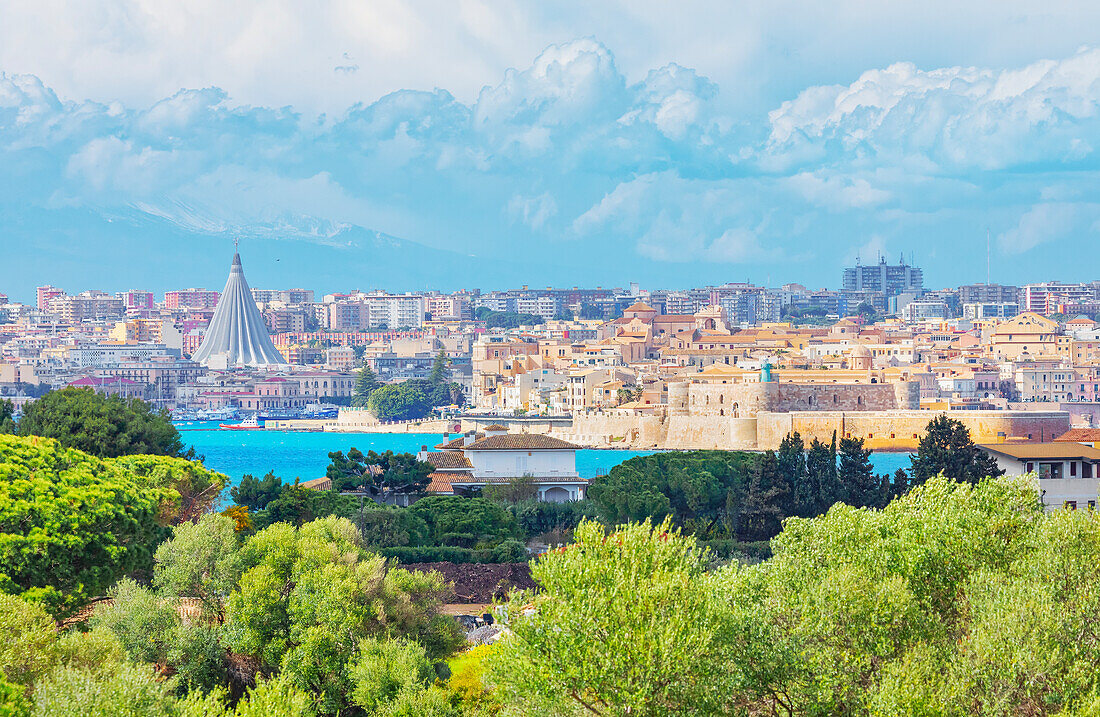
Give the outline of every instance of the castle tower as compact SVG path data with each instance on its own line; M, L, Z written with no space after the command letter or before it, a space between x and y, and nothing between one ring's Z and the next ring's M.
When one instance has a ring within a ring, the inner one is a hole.
M221 362L215 358L224 355L226 366L258 366L287 364L286 360L273 344L262 315L254 300L244 276L239 253L234 253L229 277L199 349L191 356L192 360L207 365Z

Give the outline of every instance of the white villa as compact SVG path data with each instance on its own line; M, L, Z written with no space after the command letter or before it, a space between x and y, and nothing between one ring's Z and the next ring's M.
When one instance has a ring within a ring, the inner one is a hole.
M1058 440L1054 442L1028 442L982 445L978 446L997 460L998 466L1010 476L1032 476L1036 482L1040 497L1046 510L1068 509L1092 509L1096 507L1100 485L1100 450L1084 443Z
M576 470L576 445L548 436L532 434L510 434L504 426L493 425L486 428L483 434L472 432L435 446L435 451L422 451L417 457L436 466L427 493L438 495L461 495L464 491L492 484L505 484L520 478L530 479L537 487L539 501L564 502L584 499L588 481L580 477Z

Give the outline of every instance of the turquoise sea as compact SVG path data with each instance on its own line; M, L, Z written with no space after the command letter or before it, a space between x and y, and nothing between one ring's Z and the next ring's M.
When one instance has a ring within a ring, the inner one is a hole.
M229 476L233 485L248 473L259 477L271 471L285 480L297 478L307 480L323 476L329 463L328 453L354 447L364 452L373 451L417 452L424 444L430 448L443 440L442 434L324 433L318 432L218 430L217 422L193 422L177 424L184 442L205 457L205 466ZM585 479L606 474L612 467L635 456L648 455L653 451L607 450L583 449L577 452L576 462L578 473ZM892 473L899 467L909 467L908 453L876 453L871 457L878 473Z

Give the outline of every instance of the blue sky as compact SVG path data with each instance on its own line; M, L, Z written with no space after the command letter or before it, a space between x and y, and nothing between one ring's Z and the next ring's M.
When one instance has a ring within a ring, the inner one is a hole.
M0 2L0 292L24 299L38 283L52 282L71 290L221 286L237 234L252 285L399 289L579 285L679 287L740 280L836 286L842 265L858 256L913 254L932 287L986 279L986 231L992 237L994 282L1100 278L1096 247L1100 236L1100 8L1084 3L680 2L360 2L150 3L127 0Z

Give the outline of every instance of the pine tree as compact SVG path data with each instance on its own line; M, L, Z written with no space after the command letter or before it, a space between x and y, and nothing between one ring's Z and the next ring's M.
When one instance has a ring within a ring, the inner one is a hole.
M942 473L946 477L959 482L974 484L987 477L996 477L1005 473L997 465L996 460L973 443L968 429L960 421L941 415L929 422L926 434L921 440L916 454L911 455L911 482L915 485L923 484L928 479Z
M365 361L358 374L354 389L352 401L352 406L360 408L365 408L372 393L381 385L370 366Z
M806 454L806 477L796 490L795 501L798 514L804 517L813 517L825 513L834 503L843 498L837 475L835 437L834 433L833 442L827 445L814 438Z
M787 497L786 479L780 474L776 453L768 450L761 458L757 469L750 480L740 505L737 533L739 539L745 541L769 540L779 534L782 528L782 521L786 516L783 505Z
M848 504L858 507L881 507L883 496L883 478L874 474L873 466L870 460L871 451L865 448L863 438L842 438L839 443L839 464L838 471L839 481L844 490L845 500Z
M440 350L435 359L430 373L428 379L432 386L437 387L442 385L447 377L449 361L444 351Z
M784 515L788 516L796 514L796 495L805 478L806 468L805 448L799 433L795 432L785 436L780 445L776 456L778 473L786 488L782 502Z

